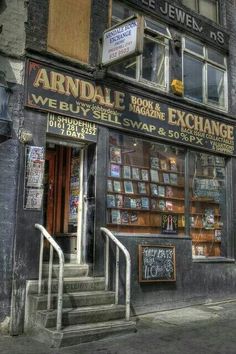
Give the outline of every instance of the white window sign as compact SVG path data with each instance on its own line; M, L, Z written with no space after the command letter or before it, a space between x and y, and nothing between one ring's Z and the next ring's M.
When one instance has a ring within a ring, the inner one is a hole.
M128 57L134 56L141 53L142 45L142 38L141 31L143 27L141 17L134 16L114 26L108 30L104 32L103 37L102 60L102 65L110 65L122 60Z

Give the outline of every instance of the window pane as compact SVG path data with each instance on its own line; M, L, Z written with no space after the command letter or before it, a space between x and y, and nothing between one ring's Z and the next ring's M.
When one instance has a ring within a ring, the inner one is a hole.
M145 21L145 28L150 30L151 31L155 32L153 33L158 33L165 36L169 38L171 37L169 31L166 26L163 26L155 21L155 22L151 20L147 19Z
M185 97L187 97L198 101L201 102L203 101L203 78L202 80L203 72L203 63L200 61L191 57L192 56L185 55L184 58L184 85Z
M107 184L107 224L110 229L120 232L139 233L166 234L173 234L181 236L185 235L184 200L184 150L169 145L154 143L127 135L123 134L111 133L110 138L109 158Z
M131 58L129 59L124 61L118 64L111 66L111 70L114 72L116 72L122 75L124 75L131 78L136 78L136 67L137 63L136 62L136 58Z
M213 61L221 65L225 65L225 61L224 58L225 58L222 54L215 50L210 48L207 49L208 54L208 58Z
M148 38L144 38L144 45L142 59L142 78L162 86L166 85L165 84L165 46L158 43Z
M217 13L217 1L211 0L199 0L199 13L208 18L216 22L218 22Z
M190 226L190 232L192 239L192 248L194 256L203 256L207 257L216 256L226 256L225 232L226 210L225 167L225 158L203 153L191 152L190 157Z
M182 0L182 3L186 6L192 9L193 10L197 10L196 5L196 1L194 0Z
M207 68L207 72L208 92L208 102L213 103L223 107L225 106L225 102L224 95L225 97L224 78L224 73L223 71L211 66L212 65L208 65Z
M116 24L118 21L119 20L121 21L133 15L134 13L134 11L133 11L127 7L117 1L113 1L112 8L112 16L113 20L112 25Z
M193 41L187 38L185 38L185 48L195 53L203 56L203 46L202 44L195 41Z

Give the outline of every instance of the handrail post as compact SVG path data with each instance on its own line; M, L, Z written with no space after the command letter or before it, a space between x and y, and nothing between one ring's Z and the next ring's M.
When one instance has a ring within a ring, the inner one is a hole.
M128 251L124 245L113 235L111 231L103 227L99 228L105 235L106 240L105 255L106 259L105 262L105 285L106 291L108 288L108 284L109 262L109 239L111 239L116 245L116 269L115 271L116 275L115 284L116 282L115 289L115 301L116 305L118 303L119 287L119 271L120 267L119 254L120 249L123 253L125 257L126 261L126 271L125 288L126 292L125 299L125 306L126 308L125 313L125 317L128 322L130 319L130 298L131 292L130 294L131 272L131 260L130 255Z
M64 255L60 247L52 237L46 230L42 225L35 224L35 228L41 231L40 257L39 264L39 275L38 294L41 295L42 279L43 257L43 245L44 237L49 241L50 245L49 273L48 278L48 299L47 308L49 309L51 306L51 300L52 278L53 256L53 249L55 249L58 255L59 259L59 266L58 289L57 313L57 321L56 325L57 331L60 331L62 327L62 320L63 298L63 293L64 271Z
M40 242L40 248L39 265L39 273L38 290L38 295L41 295L42 289L42 276L43 260L43 244L44 238L43 233L41 233Z
M48 280L48 289L47 306L48 311L51 307L51 299L52 283L52 274L53 258L53 247L50 243L50 250L49 263Z
M106 234L106 238L105 255L105 290L107 291L109 287L109 238Z
M119 290L119 263L120 265L119 258L119 248L120 247L116 246L116 268L115 285L115 304L118 304Z

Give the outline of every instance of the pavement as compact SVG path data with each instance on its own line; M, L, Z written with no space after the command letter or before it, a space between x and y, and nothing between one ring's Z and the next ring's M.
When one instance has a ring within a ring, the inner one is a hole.
M74 346L58 349L48 348L44 343L40 343L27 336L10 337L5 335L0 336L0 354L107 354L236 354L236 299L228 301L208 304L167 311L158 312L146 315L140 316L137 321L137 333L128 334L120 337L111 337L95 342L82 344Z

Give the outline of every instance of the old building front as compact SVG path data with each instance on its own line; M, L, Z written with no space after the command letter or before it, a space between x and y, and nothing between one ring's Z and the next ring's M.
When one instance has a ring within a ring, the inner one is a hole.
M18 192L15 223L11 331L16 334L23 332L27 280L37 278L40 237L34 223L43 225L61 247L68 262L80 265L89 265L91 276L104 277L104 238L100 227L108 228L127 249L131 257L131 315L222 299L235 297L235 242L234 219L235 129L234 74L232 44L236 40L231 30L235 25L231 16L236 11L233 2L209 1L99 1L64 1L43 0L40 10L35 1L29 1L26 34L26 45L23 120L22 128L33 136L26 142L18 135L20 160L18 174ZM138 32L138 50L131 55L115 60L117 55L123 56L129 46L125 41L135 27ZM107 42L116 46L110 53L101 40L104 31L113 26L106 36ZM105 65L101 65L101 53L107 50ZM122 284L119 297L122 302L126 291ZM125 269L125 261L120 259L121 270ZM126 21L123 27L118 24Z

